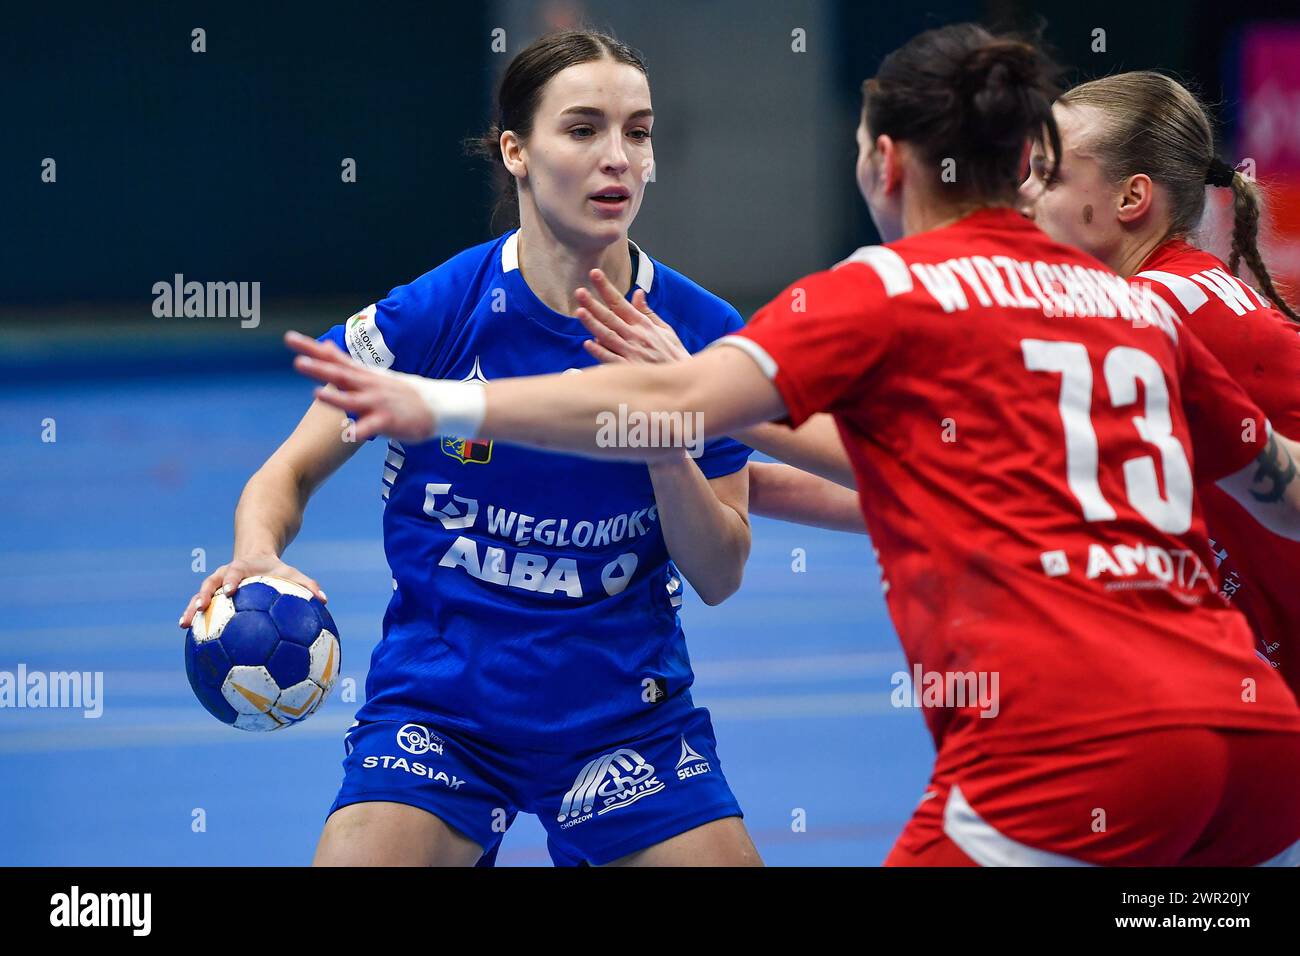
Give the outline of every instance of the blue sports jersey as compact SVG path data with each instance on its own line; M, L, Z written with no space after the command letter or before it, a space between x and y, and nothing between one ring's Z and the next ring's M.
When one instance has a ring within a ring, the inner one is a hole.
M678 616L682 582L667 554L647 466L532 450L497 442L444 436L416 445L390 442L383 474L384 542L395 588L383 622L383 639L373 653L360 720L423 721L478 734L487 739L553 750L598 742L653 712L668 720L689 710L693 677ZM581 345L590 336L576 319L550 310L529 288L518 269L516 232L463 252L322 335L361 362L429 377L471 381L579 370L597 363ZM635 248L636 284L645 291L650 306L693 353L744 324L734 307ZM696 462L709 479L744 468L750 449L731 439L710 441Z

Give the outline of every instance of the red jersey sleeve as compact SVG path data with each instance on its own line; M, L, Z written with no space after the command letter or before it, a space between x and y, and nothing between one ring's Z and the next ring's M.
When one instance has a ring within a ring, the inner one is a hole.
M1194 316L1186 323L1214 356L1268 416L1273 426L1285 436L1300 440L1300 327L1272 309L1249 314L1234 322L1196 322Z
M889 352L894 325L888 309L882 308L888 298L875 270L860 263L850 263L799 279L760 310L744 329L719 341L745 349L773 382L783 398L791 425L797 427L817 412L832 412L848 397L860 404L864 382Z
M1165 302L1262 409L1275 429L1285 436L1300 440L1300 327L1270 305L1260 293L1227 272L1227 266L1207 254L1177 241L1170 272L1161 269L1139 273L1134 281Z
M1251 463L1265 448L1268 436L1268 422L1263 412L1194 334L1185 331L1178 339L1182 400L1191 436L1197 484L1212 483L1237 472Z

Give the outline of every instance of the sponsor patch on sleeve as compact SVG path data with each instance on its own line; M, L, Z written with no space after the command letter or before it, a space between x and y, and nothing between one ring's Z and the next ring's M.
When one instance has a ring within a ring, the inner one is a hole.
M345 328L345 341L349 352L355 360L374 367L387 369L392 367L395 359L393 352L388 348L376 321L376 306L372 304L346 321Z

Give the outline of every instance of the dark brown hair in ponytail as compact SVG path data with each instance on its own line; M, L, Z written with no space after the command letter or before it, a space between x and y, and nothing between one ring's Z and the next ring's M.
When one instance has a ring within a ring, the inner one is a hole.
M1103 116L1102 129L1089 140L1089 148L1097 155L1108 178L1114 183L1143 172L1168 193L1171 207L1170 238L1190 236L1201 220L1206 200L1205 185L1231 186L1234 200L1234 219L1229 267L1236 274L1243 259L1266 296L1278 310L1299 323L1300 317L1277 290L1257 247L1261 204L1258 185L1216 157L1213 146L1213 131L1205 110L1193 94L1174 79L1152 71L1134 71L1086 82L1064 93L1059 101L1063 106L1085 105L1097 109Z
M935 164L936 180L965 200L1012 202L1023 177L1022 162L1027 141L1047 138L1053 156L1060 156L1059 134L1050 108L1059 90L1056 85L1057 67L1036 45L1021 39L995 35L977 24L963 23L923 32L885 58L876 76L863 83L864 118L871 137L882 135L913 144L927 161ZM940 176L944 159L955 160L955 180L949 183Z
M516 183L504 167L500 151L500 138L503 132L512 131L525 140L532 131L534 119L547 83L555 76L570 66L606 59L631 66L648 76L641 54L609 35L591 30L569 30L544 35L519 52L508 65L498 91L495 121L483 135L466 141L467 151L488 161L494 168L497 178L497 196L493 214L493 224L504 220L508 229L518 224Z

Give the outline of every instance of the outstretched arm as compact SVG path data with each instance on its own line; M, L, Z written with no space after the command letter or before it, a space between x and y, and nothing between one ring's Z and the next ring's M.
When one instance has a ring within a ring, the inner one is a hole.
M662 366L600 366L572 376L549 376L501 380L487 384L483 434L524 444L590 454L649 459L662 456L665 449L619 447L618 421L621 414L630 422L653 421L652 413L670 413L658 419L672 437L671 446L679 448L689 445L687 429L698 428L705 439L726 435L745 426L784 416L786 410L777 390L751 358L736 348L713 348L681 362Z
M421 442L443 432L486 437L518 444L591 456L651 461L675 456L706 438L725 435L747 426L786 415L780 394L749 355L736 348L717 347L671 365L604 365L573 375L549 375L496 380L485 385L428 379L359 365L332 345L289 331L284 341L299 354L294 368L322 383L335 385L339 391L315 390L320 400L357 415L356 439L363 440L380 432L403 441Z
M833 417L825 412L811 416L798 430L776 422L766 422L743 429L733 436L753 448L788 464L852 491L856 489L856 479L849 459Z
M856 492L830 481L786 464L751 461L748 466L749 478L750 511L754 514L794 523L833 530L866 534L866 527Z

